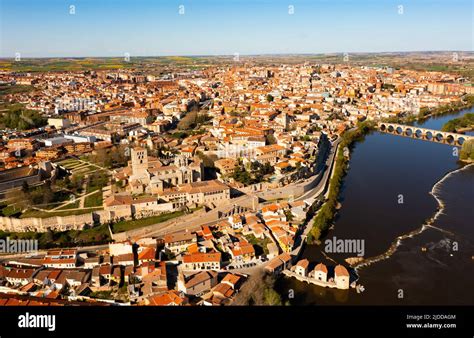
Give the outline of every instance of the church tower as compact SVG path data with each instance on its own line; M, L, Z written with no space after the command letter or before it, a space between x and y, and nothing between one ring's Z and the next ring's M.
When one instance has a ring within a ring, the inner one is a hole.
M138 147L132 149L131 153L132 171L133 176L138 177L140 177L145 176L148 168L148 162L147 153L146 149Z

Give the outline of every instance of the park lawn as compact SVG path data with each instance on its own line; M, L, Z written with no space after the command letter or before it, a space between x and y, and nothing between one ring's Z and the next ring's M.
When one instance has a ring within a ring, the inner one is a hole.
M104 186L99 184L90 184L90 182L87 182L86 193L90 193L94 191L101 190L105 185Z
M73 174L87 174L93 171L94 171L94 169L87 167L80 167L82 168L74 169L73 170Z
M21 218L35 217L40 218L45 218L57 216L64 216L77 215L89 213L93 211L94 210L99 210L103 208L101 207L96 207L94 208L85 209L73 210L68 210L49 212L45 212L32 209L30 209L24 212L20 217Z
M74 170L78 170L86 167L89 165L87 163L79 162L75 162L77 163L72 163L68 165L70 169Z
M73 164L68 165L70 166L68 167L72 170L77 170L89 167L89 164L87 163L81 162L77 162Z
M123 221L118 222L112 225L112 231L115 233L122 232L142 227L154 224L163 222L177 217L184 215L184 211L176 211L176 212L161 214L161 215L144 218L140 219Z
M8 217L13 216L17 214L21 213L21 210L16 208L14 205L1 205L0 208L0 215Z
M91 207L97 207L102 206L102 191L97 191L97 192L89 196L85 197L84 207L88 208Z
M69 159L71 158L67 159L57 162L59 163L57 164L59 164L66 167L72 166L78 163L82 163L80 162L79 161L75 159Z
M76 202L69 203L57 209L59 212L59 210L63 210L74 209L79 208L80 202L79 200L74 201Z

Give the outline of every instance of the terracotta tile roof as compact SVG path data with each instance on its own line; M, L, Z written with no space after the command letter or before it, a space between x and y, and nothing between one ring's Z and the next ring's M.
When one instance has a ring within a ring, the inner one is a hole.
M183 256L183 262L186 263L191 263L210 262L220 262L221 258L221 253L219 252L215 252L213 253L196 253Z

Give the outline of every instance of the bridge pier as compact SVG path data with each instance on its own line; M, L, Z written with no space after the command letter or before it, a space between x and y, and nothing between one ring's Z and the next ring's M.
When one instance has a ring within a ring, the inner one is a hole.
M409 126L392 123L378 122L378 128L380 132L386 133L398 136L408 137L416 139L429 141L439 143L455 146L462 146L463 142L470 140L474 140L474 136L462 134L447 132L419 127Z

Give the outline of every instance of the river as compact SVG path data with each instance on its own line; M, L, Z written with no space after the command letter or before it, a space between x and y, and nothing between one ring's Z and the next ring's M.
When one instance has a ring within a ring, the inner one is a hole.
M341 188L342 207L336 217L335 224L326 238L349 239L364 239L364 259L385 253L391 246L396 249L393 254L372 263L358 267L359 283L364 286L365 291L327 289L283 277L276 282L276 288L284 300L296 305L322 304L387 305L472 305L474 298L474 184L474 165L466 166L458 162L453 146L381 133L373 132L354 145L351 155L350 168ZM347 265L343 260L357 254L333 254L323 255L324 245L307 245L301 257L313 262L322 262L332 265L336 262ZM431 118L416 125L439 130L445 122L473 111L472 107L454 114ZM438 212L440 202L444 207ZM397 242L399 236L405 238Z

